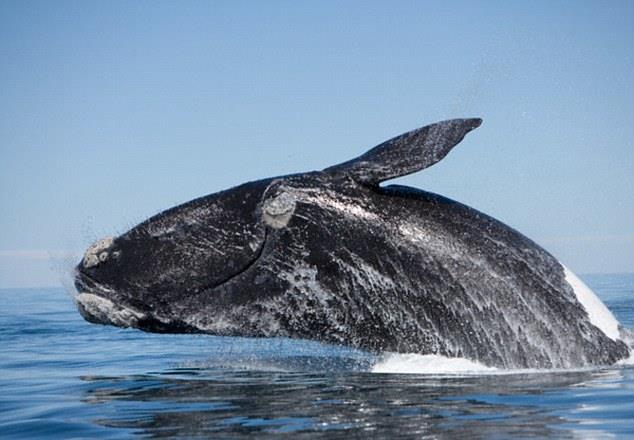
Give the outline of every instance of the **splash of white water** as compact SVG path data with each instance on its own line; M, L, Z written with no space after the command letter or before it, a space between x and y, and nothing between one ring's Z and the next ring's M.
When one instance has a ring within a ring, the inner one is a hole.
M498 369L493 367L489 367L471 360L463 358L451 358L439 355L430 354L426 355L407 353L409 354L387 353L372 367L371 371L375 373L425 374L479 374L498 371Z

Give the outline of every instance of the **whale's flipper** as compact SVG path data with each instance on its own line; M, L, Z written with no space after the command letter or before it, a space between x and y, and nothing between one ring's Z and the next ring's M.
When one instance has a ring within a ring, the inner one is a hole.
M478 118L470 119L456 119L439 122L406 133L391 139L373 148L364 154L347 162L327 168L323 172L348 174L361 183L372 185L377 185L383 181L413 173L433 165L445 157L451 149L461 141L468 132L480 126L482 120Z

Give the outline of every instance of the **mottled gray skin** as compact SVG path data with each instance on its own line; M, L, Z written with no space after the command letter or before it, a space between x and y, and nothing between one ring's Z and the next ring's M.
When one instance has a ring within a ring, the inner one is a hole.
M423 169L442 159L470 131L481 123L475 119L459 119L431 125L392 139L352 161L320 171L252 182L181 205L155 216L108 243L105 257L99 242L99 258L89 253L77 267L77 290L108 300L113 309L78 297L79 310L87 320L160 332L201 332L222 335L305 338L377 351L409 352L471 358L490 366L513 368L575 367L615 363L630 353L624 342L611 340L591 322L565 278L564 269L554 257L515 230L471 208L438 195L402 186L378 186L382 181Z

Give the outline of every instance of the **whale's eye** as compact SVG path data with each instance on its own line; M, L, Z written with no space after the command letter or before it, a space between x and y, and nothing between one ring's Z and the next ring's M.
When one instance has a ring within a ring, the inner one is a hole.
M296 201L295 197L288 192L282 192L269 199L264 201L262 208L262 215L264 223L275 229L281 229L287 225L295 209Z

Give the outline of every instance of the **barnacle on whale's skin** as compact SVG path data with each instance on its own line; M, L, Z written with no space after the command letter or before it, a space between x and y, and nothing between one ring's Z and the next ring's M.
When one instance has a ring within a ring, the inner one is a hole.
M625 334L612 314L585 285L545 250L507 225L469 207L436 194L398 185L381 186L381 182L428 168L442 159L472 130L480 125L480 119L456 119L429 125L388 140L356 158L323 170L258 180L200 198L165 211L145 221L119 237L100 240L89 248L76 270L77 303L80 312L88 321L157 332L200 332L223 335L302 338L353 346L367 350L463 357L496 368L562 368L615 363L629 355Z

